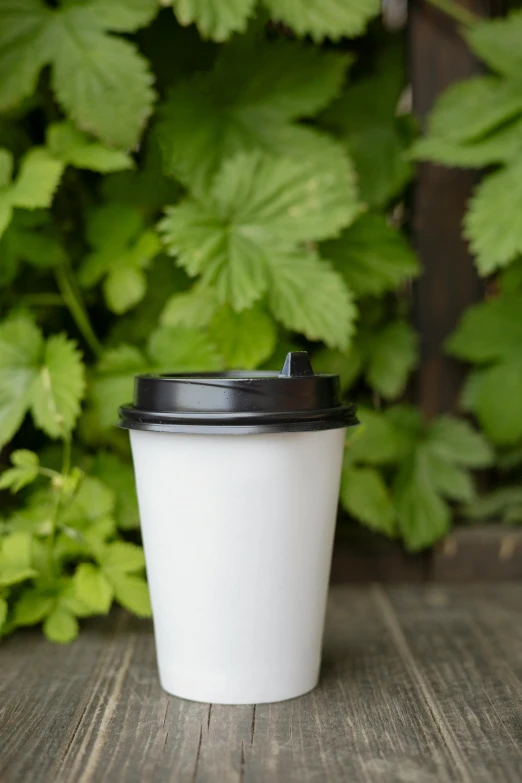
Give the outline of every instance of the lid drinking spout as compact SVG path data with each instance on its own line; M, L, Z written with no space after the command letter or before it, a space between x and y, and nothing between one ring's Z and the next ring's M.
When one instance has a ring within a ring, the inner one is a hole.
M299 351L297 352L289 352L286 357L285 362L279 377L311 376L314 374L307 352L303 351Z

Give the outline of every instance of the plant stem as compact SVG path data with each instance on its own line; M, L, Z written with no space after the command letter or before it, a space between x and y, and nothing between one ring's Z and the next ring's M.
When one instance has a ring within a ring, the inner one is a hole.
M74 319L77 326L85 340L95 355L98 356L102 353L103 348L94 331L80 293L77 286L73 273L68 263L63 263L55 268L55 276L64 301Z
M64 438L63 445L64 443L62 466L62 475L65 476L69 474L71 466L71 437Z
M56 494L50 521L51 528L48 535L47 550L48 564L51 573L55 572L55 567L54 550L58 518L63 492L63 480L58 487L55 487ZM59 476L63 479L70 473L71 453L71 437L66 437L63 442L62 470L61 474L56 471L44 468L40 468L40 472L48 475Z
M59 472L49 468L47 468L40 466L38 469L39 474L48 478L52 479L60 475L60 473Z
M429 3L452 18L457 22L465 26L471 26L483 20L481 17L458 4L455 0L428 0Z

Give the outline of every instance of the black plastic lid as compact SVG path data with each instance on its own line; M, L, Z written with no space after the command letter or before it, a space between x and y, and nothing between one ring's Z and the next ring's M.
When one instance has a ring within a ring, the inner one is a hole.
M207 434L244 434L270 432L314 431L345 427L357 424L354 406L342 404L338 375L314 374L306 351L288 353L282 372L245 372L207 373L184 375L137 375L135 381L134 404L121 407L119 426L123 428L164 432L184 432Z

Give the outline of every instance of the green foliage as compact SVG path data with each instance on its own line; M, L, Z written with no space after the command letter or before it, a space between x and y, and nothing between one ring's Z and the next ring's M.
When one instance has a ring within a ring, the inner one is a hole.
M507 524L519 523L522 522L522 488L519 484L500 488L493 491L487 494L477 498L465 508L466 515L471 519L501 521Z
M344 36L354 37L363 33L368 21L379 13L379 3L375 0L367 0L362 3L358 0L327 0L323 2L316 0L263 0L264 4L274 20L289 25L298 36L310 35L315 41L321 42L325 37L337 40ZM181 24L196 23L203 37L219 41L226 40L232 32L244 31L255 6L255 0L222 0L218 3L208 0L171 0L175 12Z
M118 32L133 32L151 21L158 8L157 0L130 3L114 0L104 4L101 0L89 0L79 3L60 3L57 8L51 8L39 0L25 0L15 3L10 0L2 0L0 7L2 26L0 34L0 110L10 109L34 92L41 69L50 65L52 89L62 108L80 129L94 134L108 144L126 148L134 145L151 112L154 95L151 85L153 79L147 62L130 42L111 33Z
M431 545L449 529L450 521L449 501L468 502L474 499L475 493L469 470L473 468L485 467L492 463L493 455L485 439L465 422L449 417L441 417L428 424L423 423L417 411L409 406L392 406L385 413L363 410L358 411L363 426L348 435L342 482L341 501L345 509L372 529L401 538L409 551L418 551Z
M499 274L495 285L489 285L487 301L469 308L447 343L448 352L472 365L461 396L461 408L474 414L489 439L500 448L510 447L512 456L518 453L522 439L522 364L520 353L522 335L520 311L522 304L522 236L519 217L522 206L522 100L520 68L522 61L522 11L514 10L504 19L485 20L471 25L463 33L472 51L492 72L454 84L441 96L430 118L427 136L414 145L412 156L452 166L471 168L489 167L468 204L463 223L463 231L474 254L479 274L486 275ZM510 486L494 490L488 495L469 504L469 515L485 518L494 515L507 521L521 520L516 498ZM500 453L496 456L499 466L513 458Z
M360 36L380 9L377 0L223 0L57 0L0 0L0 443L12 462L0 476L0 489L10 493L0 531L0 633L6 635L20 626L41 624L48 639L64 644L77 636L83 618L108 612L115 601L141 617L151 616L128 437L114 427L119 406L131 400L134 374L146 372L174 373L281 367L287 349L310 349L317 370L338 372L344 392L390 409L363 411L364 426L349 435L341 499L351 515L373 529L402 539L412 551L429 545L448 529L451 502L470 504L474 498L470 470L491 460L486 443L465 424L443 419L424 425L415 410L397 405L417 360L417 340L402 292L419 269L400 224L402 194L413 173L405 152L415 128L400 101L406 81L401 46L376 24L356 47L346 37ZM449 134L452 145L490 145L475 154L509 167L511 159L489 135L508 134L510 151L519 149L518 101L507 57L477 90L496 90L493 125L470 106L473 134ZM509 359L495 352L480 360L480 373ZM501 236L504 258L516 251L517 241ZM505 297L519 295L516 278L505 282ZM488 230L483 252L489 253L496 232ZM487 30L477 47L488 48Z
M319 119L320 124L336 134L353 159L357 170L362 199L371 207L384 207L400 193L413 174L405 153L412 139L413 126L409 117L397 116L399 99L404 86L404 68L402 47L390 46L382 51L373 74L350 85L322 114Z
M522 439L522 412L520 404L522 397L522 358L520 350L522 338L522 321L521 317L522 289L515 291L506 291L496 298L470 308L448 343L448 351L454 355L477 365L468 378L464 389L462 403L464 408L473 412L492 441L498 444L513 444Z
M520 184L522 168L522 86L520 71L522 36L522 12L518 10L511 13L506 19L485 21L472 26L465 34L472 51L492 69L492 75L475 77L452 85L440 98L430 118L428 135L414 146L413 155L419 159L428 159L451 166L480 167L492 165L500 167L484 178L470 202L464 222L464 232L476 257L477 268L484 276L510 264L522 253L522 240L518 217L522 208L522 189Z
M30 409L36 426L53 438L63 437L70 434L78 416L85 388L83 363L74 342L66 338L64 334L56 334L45 340L40 330L29 316L18 315L0 325L0 444L6 443L18 429L26 413Z
M268 292L268 304L273 313L287 328L304 333L311 340L322 340L333 346L345 347L348 343L355 311L348 291L332 268L302 245L306 242L334 235L354 218L359 208L352 177L347 161L340 155L334 166L330 155L303 161L251 153L235 156L220 169L210 189L167 210L167 214L160 225L168 251L191 276L200 275L203 286L214 286L220 301L229 304L238 312L248 308Z
M190 76L176 85L160 109L159 138L167 171L180 179L196 193L210 188L213 178L224 162L242 152L262 150L269 153L297 158L327 155L336 158L336 150L328 136L297 122L300 118L312 116L325 106L340 91L349 57L332 52L326 52L302 43L284 40L265 41L250 34L244 38L235 39L220 51L211 71Z
M359 296L373 295L378 297L388 291L393 291L406 280L410 279L418 273L418 265L414 254L402 234L387 223L383 215L367 212L348 228L343 231L339 238L322 243L321 250L325 257L334 262L335 266L342 275L346 283L353 292Z

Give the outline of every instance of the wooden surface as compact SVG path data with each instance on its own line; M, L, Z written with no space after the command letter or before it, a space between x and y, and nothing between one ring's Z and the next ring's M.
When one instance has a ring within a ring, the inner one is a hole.
M340 532L334 551L332 567L332 582L336 584L367 584L373 580L388 584L421 583L461 583L522 581L522 527L500 524L457 524L446 537L432 549L421 553L407 554L400 542L390 540L345 520L339 528Z
M427 416L456 410L464 371L463 366L444 354L444 343L469 305L483 297L483 283L479 280L462 234L461 222L473 187L477 182L477 173L424 163L419 166L413 193L413 238L423 271L415 287L415 321L421 336L421 360L414 397ZM425 0L414 0L410 5L409 48L414 110L422 130L426 129L429 113L439 95L452 83L468 77L479 71L480 66L468 49L455 22ZM458 0L458 4L486 17L495 10L489 0Z
M492 783L521 783L522 767L522 583L502 586L432 587L334 587L331 592L326 630L324 662L320 686L307 696L280 704L232 707L186 702L164 694L158 685L151 625L122 614L88 624L79 641L61 648L43 641L37 632L21 633L3 642L0 649L0 783L214 783Z

